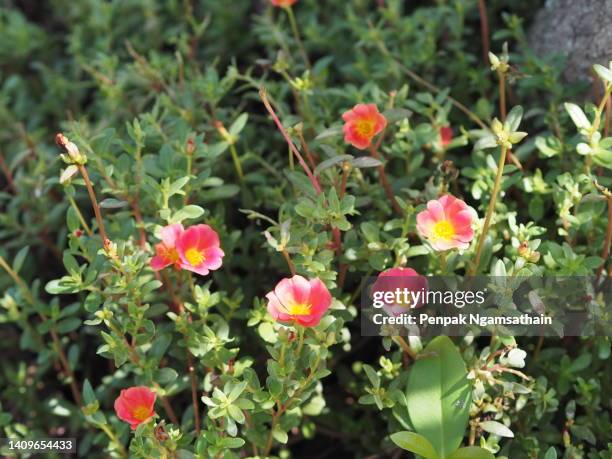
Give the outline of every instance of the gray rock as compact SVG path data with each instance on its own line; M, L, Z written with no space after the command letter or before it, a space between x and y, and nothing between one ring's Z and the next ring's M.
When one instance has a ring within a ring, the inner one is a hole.
M612 57L612 0L547 0L545 5L537 14L534 22L529 33L529 41L536 54L543 57L554 54L561 54L567 57L564 77L570 82L589 79L591 65L597 63L607 66Z

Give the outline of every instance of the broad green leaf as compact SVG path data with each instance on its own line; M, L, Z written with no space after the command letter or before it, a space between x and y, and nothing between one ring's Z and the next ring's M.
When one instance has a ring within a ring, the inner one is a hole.
M338 165L345 161L349 161L355 158L351 155L338 155L323 161L317 165L314 171L314 175L319 175L322 171L330 168L336 165Z
M547 451L544 457L544 459L557 459L557 452L555 448L551 446Z
M612 83L612 69L607 68L599 64L595 64L593 67L594 70L598 75L601 79L608 83Z
M19 272L22 267L27 255L29 251L29 246L24 246L17 254L13 262L13 270L17 273Z
M612 150L607 150L599 148L592 157L594 162L599 165L607 168L612 170Z
M234 136L236 136L242 131L246 124L248 120L248 114L246 113L242 113L242 114L238 116L238 117L230 127L229 129L229 133Z
M62 184L66 183L69 180L77 173L78 173L78 169L76 165L70 165L65 169L63 170L60 176L59 182Z
M523 116L523 109L520 105L512 108L510 112L507 115L505 123L504 123L508 130L508 131L513 132L517 130L519 126Z
M194 205L187 205L175 213L172 217L169 223L180 223L184 220L189 219L194 219L198 218L204 214L204 210L200 206Z
M82 323L80 318L74 317L61 320L57 325L56 329L59 334L68 333L77 329Z
M339 136L341 135L343 131L341 126L335 126L327 129L318 134L315 138L315 140L322 140L328 138Z
M435 449L429 441L423 436L413 432L405 431L395 433L390 436L391 440L398 446L403 449L417 454L425 459L438 459L438 455Z
M83 384L83 399L85 403L85 404L89 404L94 403L97 399L94 391L88 379L85 379L84 383Z
M241 438L237 438L225 437L220 440L220 444L224 447L226 448L233 449L242 447L245 443L245 441Z
M484 421L479 424L482 429L487 432L503 437L514 438L514 433L510 429L503 424L499 422L495 421Z
M402 108L397 108L393 109L389 109L384 111L383 113L388 123L393 123L407 119L412 115L412 111Z
M248 383L246 381L242 381L233 386L228 396L229 402L233 402L240 396L247 386Z
M245 417L242 411L242 410L235 405L230 405L227 407L229 415L237 422L241 424L245 422Z
M370 157L366 156L362 156L354 159L351 163L353 167L358 168L365 168L378 167L383 165L383 162L375 158Z
M484 449L479 447L472 446L470 447L460 448L449 456L448 455L448 459L495 459L495 456L490 452Z
M280 426L277 425L274 429L272 433L273 434L273 438L282 444L286 444L288 440L288 436L287 432L283 430Z
M578 105L571 103L565 103L564 105L566 110L570 116L577 128L582 129L589 129L591 126L591 124L587 118L583 111Z
M126 201L119 200L114 198L106 198L99 203L99 207L102 208L112 209L125 207L129 205L130 204Z
M432 340L421 354L422 358L416 361L410 373L407 388L407 404L409 416L414 426L416 432L427 438L433 445L441 457L445 457L459 447L464 436L469 416L469 408L471 401L471 389L467 376L467 372L465 363L457 348L447 336L441 336Z

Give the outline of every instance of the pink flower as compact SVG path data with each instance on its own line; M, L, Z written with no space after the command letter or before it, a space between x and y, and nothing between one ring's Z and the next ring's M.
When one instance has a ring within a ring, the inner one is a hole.
M323 282L317 278L308 280L303 277L295 274L292 278L285 278L278 283L274 290L266 295L268 302L267 310L275 320L283 322L290 322L294 321L301 325L308 327L316 326L325 312L327 311L330 306L332 299L331 295Z
M176 242L184 230L183 226L180 224L173 224L162 228L161 232L162 242L155 245L156 255L152 258L150 263L153 270L158 271L170 265L174 265L178 269L180 269L180 261L178 253L176 249Z
M421 212L417 216L417 229L421 236L427 239L431 245L435 250L442 251L455 248L462 249L468 248L470 242L474 236L474 232L472 228L473 221L477 218L476 212L463 201L451 195L446 195L436 200L432 200L427 203L427 209Z
M279 7L288 7L296 3L299 0L270 0L272 4L273 5Z
M219 236L210 226L203 224L198 224L187 229L179 235L176 246L180 260L181 268L191 271L201 275L207 275L210 270L215 270L221 267L224 253L220 246Z
M114 408L118 418L130 424L131 429L135 430L140 424L148 421L155 416L154 406L156 398L156 394L147 387L143 386L137 386L122 390L119 396L114 403Z
M446 148L450 143L452 140L453 136L453 132L452 128L448 126L444 126L439 129L439 133L440 143L442 147L442 148Z
M391 316L397 316L408 312L412 309L421 307L428 288L428 283L426 277L419 275L414 269L410 268L396 267L387 270L379 274L377 279L372 286L372 294L375 300L383 302L382 308ZM397 289L401 292L399 297L396 295ZM402 293L405 292L414 292L413 295Z
M349 143L359 149L366 149L371 143L372 139L384 129L387 123L385 118L378 110L376 104L357 104L354 108L345 112L342 117L345 122L343 129L345 138L345 142Z

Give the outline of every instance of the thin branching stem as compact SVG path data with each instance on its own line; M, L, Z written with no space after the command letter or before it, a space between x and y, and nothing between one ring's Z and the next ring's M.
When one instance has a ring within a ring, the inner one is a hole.
M482 230L478 242L474 261L468 272L470 275L474 275L478 270L484 244L490 225L497 199L501 186L503 171L506 159L508 148L502 145L500 159L497 168L497 173L493 189Z

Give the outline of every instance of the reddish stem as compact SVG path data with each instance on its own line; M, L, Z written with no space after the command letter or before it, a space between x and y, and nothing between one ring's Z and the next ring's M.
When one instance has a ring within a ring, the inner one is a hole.
M17 194L17 190L14 184L14 181L13 176L10 170L5 162L3 154L0 151L0 167L5 175L6 177L8 187L12 190L14 194Z
M608 215L607 227L604 245L602 252L601 257L603 261L601 265L597 271L597 279L599 280L600 277L607 264L610 254L610 250L612 243L612 196L607 196L607 217Z
M76 164L85 182L86 186L92 205L98 225L101 237L104 244L108 239L100 209L97 201L96 196L87 171L84 165L80 164Z
M489 61L488 56L490 51L489 32L489 27L487 11L485 0L478 0L478 5L480 18L481 28L481 38L483 49L483 61L487 66Z
M397 202L391 186L389 182L385 172L384 165L378 166L379 177L381 184L385 190L387 196L394 210L399 216L403 216L403 211ZM376 143L371 146L370 151L370 155L377 160L381 160L378 150L384 136L384 130L380 135Z
M316 163L312 154L307 144L303 135L303 133L301 130L297 130L297 134L300 141L309 163L313 170L316 169Z
M297 159L310 181L317 194L321 194L322 190L318 181L296 147L285 129L279 119L269 101L267 95L265 88L261 87L259 91L260 98L261 98L264 105L286 141L291 151Z

